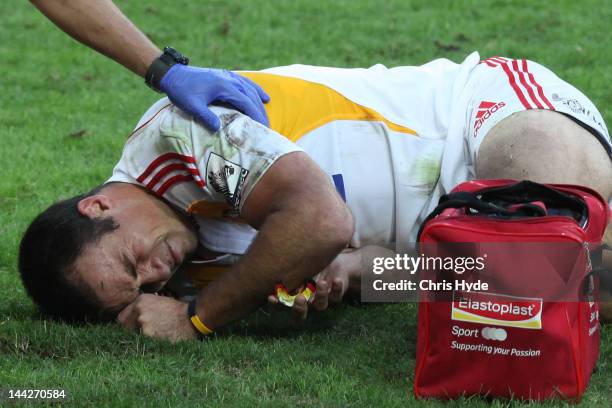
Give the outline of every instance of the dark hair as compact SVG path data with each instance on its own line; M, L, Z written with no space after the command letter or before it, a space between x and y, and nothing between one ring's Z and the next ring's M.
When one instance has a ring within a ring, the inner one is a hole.
M98 187L87 193L55 203L36 217L26 231L21 241L19 253L19 269L22 281L29 295L38 306L42 314L54 319L72 322L97 321L108 320L110 316L105 316L100 307L92 289L68 280L71 266L87 246L100 240L103 235L118 228L118 224L110 217L89 218L78 211L78 204L82 199L97 194L105 185Z

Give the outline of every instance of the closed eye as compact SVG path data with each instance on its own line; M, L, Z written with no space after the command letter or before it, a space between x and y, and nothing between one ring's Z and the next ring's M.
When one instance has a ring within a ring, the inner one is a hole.
M126 270L127 274L135 279L139 278L137 273L134 265L126 254L124 254L123 257L123 261L124 269Z

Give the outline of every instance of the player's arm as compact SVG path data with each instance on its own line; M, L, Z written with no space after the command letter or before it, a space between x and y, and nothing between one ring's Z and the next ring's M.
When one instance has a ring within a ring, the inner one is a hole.
M162 53L115 5L111 0L29 0L54 23L72 37L119 63L143 78L152 64ZM208 128L214 131L219 130L220 121L207 106L214 102L221 102L229 104L264 125L268 125L267 115L261 101L266 102L270 99L263 89L247 78L225 70L190 67L180 64L175 64L164 74L159 74L159 89L167 94L171 101L185 111L191 114Z
M328 265L350 240L353 232L353 219L350 212L331 184L329 178L302 151L285 154L275 161L253 188L242 208L242 216L254 226L259 226L259 232L246 255L216 280L200 291L196 301L196 314L209 328L216 329L245 315L265 303L267 296L273 292L276 283L281 282L290 289L295 288ZM176 341L195 338L196 332L188 316L187 304L167 297L143 294L118 315L118 322L128 329L139 329L144 335Z
M201 140L201 145L177 145L184 154L188 152L196 157L200 173L207 175L207 183L203 186L198 199L213 202L227 201L251 225L260 230L245 256L198 294L195 311L208 327L216 329L243 316L265 303L277 283L283 283L289 290L295 288L324 268L350 241L354 230L352 214L336 191L329 177L304 153L285 138L231 111L219 114L226 115L224 131L214 135L193 123L191 119L171 109L152 123L165 135L185 135L184 140ZM176 340L194 338L196 333L187 313L187 304L171 299L144 293L118 315L118 322L128 329L140 329L145 335ZM154 131L142 134L156 140Z
M197 301L197 314L208 327L217 328L243 316L263 304L269 294L273 292L275 284L282 283L289 289L294 289L328 265L350 240L354 229L352 215L331 184L328 176L303 152L295 152L286 155L277 160L253 189L242 209L242 216L252 225L259 228L259 232L248 253L230 270L200 292Z

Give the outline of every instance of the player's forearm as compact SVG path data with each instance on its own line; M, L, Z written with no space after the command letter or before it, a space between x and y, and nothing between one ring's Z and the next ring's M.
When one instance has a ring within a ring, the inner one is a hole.
M34 5L53 22L70 36L118 62L138 75L144 77L146 71L154 59L160 55L161 51L109 0L30 0Z
M238 265L201 292L198 301L198 315L209 325L214 328L222 326L245 315L263 304L268 296L273 292L275 284L280 283L293 290L328 265L350 240L353 230L353 221L349 211L343 205L336 205L341 210L335 211L324 206L314 209L307 206L289 208L270 215L266 220L248 253Z

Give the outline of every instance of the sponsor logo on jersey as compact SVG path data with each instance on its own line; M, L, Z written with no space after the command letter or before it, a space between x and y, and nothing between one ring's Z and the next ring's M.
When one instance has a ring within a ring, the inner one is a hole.
M474 123L474 137L477 137L478 133L484 122L500 109L506 106L505 102L500 102L496 103L494 102L482 101L478 107L478 111L476 115L476 119Z
M208 159L206 167L207 180L215 191L224 195L230 205L235 208L239 207L243 187L249 171L237 164L230 161L215 153L211 153Z
M538 298L531 298L517 297L491 293L459 291L454 291L451 315L452 320L483 324L491 324L495 325L531 329L541 329L542 325L542 299Z

